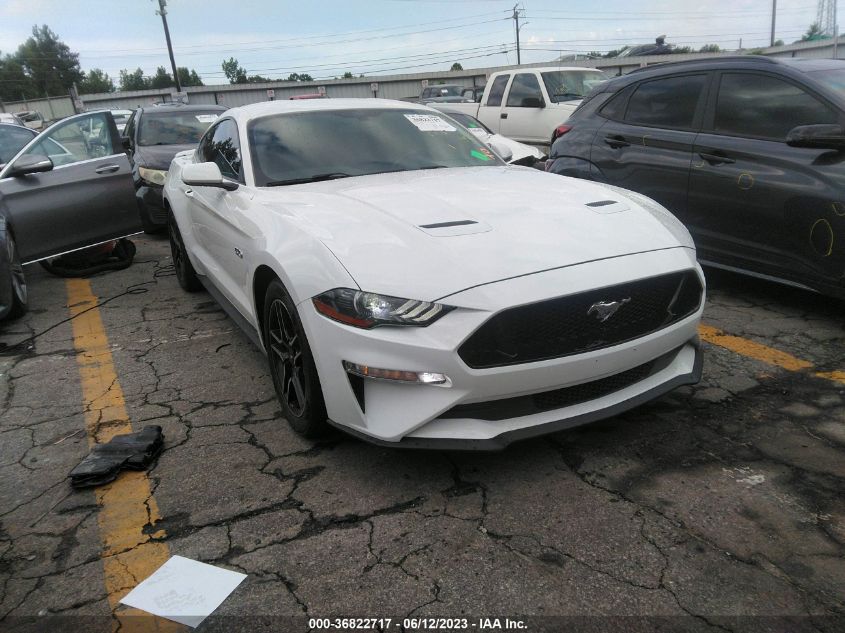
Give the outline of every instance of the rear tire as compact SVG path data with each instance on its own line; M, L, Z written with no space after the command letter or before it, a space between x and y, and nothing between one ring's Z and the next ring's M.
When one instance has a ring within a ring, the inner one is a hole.
M195 292L202 289L202 285L192 265L185 249L184 244L175 219L171 212L168 219L168 231L171 249L171 252L175 273L180 286L187 292Z
M317 370L310 347L295 305L279 280L273 280L266 291L264 304L263 331L274 387L285 417L296 432L309 439L317 439L327 436L329 429L324 400Z
M6 316L10 319L19 317L26 313L28 309L28 295L25 277L14 239L10 232L6 236L7 255L10 273L9 278L11 301L11 306Z

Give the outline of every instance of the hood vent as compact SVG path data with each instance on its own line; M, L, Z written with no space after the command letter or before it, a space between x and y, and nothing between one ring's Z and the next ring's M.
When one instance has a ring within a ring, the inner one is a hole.
M477 224L477 221L473 220L456 220L458 221L453 221L434 223L430 224L420 225L420 228L427 229L435 229L466 225Z
M628 210L629 206L622 202L614 200L609 200L601 200L585 203L585 205L595 212L602 214L609 214L622 212Z

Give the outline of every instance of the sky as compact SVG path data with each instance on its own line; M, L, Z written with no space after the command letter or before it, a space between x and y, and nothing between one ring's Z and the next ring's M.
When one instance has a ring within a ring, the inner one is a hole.
M221 68L222 60L234 56L249 73L284 79L292 72L307 73L316 79L338 77L346 71L370 75L448 70L454 61L466 68L516 64L513 0L207 0L167 0L168 19L177 65L196 69L206 84L227 83ZM760 47L769 44L772 5L770 0L710 0L701 3L684 0L566 0L523 0L520 4L522 63L550 61L565 53L601 51L652 42L657 35L666 34L668 43L697 47L713 42L726 49ZM28 37L34 24L48 24L73 51L79 52L82 69L101 68L117 81L120 69L142 68L148 76L169 62L157 0L0 0L0 53L12 52ZM816 0L778 0L776 38L789 43L799 38L816 17Z

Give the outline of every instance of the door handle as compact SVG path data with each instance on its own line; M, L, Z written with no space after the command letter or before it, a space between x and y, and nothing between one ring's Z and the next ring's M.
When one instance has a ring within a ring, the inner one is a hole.
M507 119L508 117L508 113L504 112L506 113L501 113L500 116L501 119Z
M725 164L734 164L735 160L727 157L720 153L699 152L699 156L710 164L712 165Z
M630 146L630 142L626 141L624 137L617 135L609 135L605 137L604 142L614 149L616 149Z
M116 164L108 164L99 167L95 169L95 173L100 174L112 173L120 169L120 165Z

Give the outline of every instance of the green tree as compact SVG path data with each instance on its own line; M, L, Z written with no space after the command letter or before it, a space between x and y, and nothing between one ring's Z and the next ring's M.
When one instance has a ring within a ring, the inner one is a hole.
M699 50L699 52L704 53L716 53L721 51L720 47L716 44L708 44L702 46Z
M784 41L781 39L779 39L775 41L773 45L776 46L782 46L784 45Z
M811 41L815 40L824 39L825 36L819 24L817 23L812 23L804 35L802 36L800 41Z
M32 84L26 74L22 65L16 57L12 55L7 55L0 58L0 99L8 101L14 101L29 97L36 96L33 92Z
M177 67L177 71L181 87L203 86L204 84L201 78L194 69L189 70L187 67Z
M463 69L462 65L458 62L454 62L456 63L453 63L450 69L450 71L462 71Z
M630 47L626 46L623 46L622 48L609 51L603 56L606 58L614 58Z
M111 92L115 91L115 85L113 80L102 69L95 68L84 74L83 78L78 84L78 90L80 94L91 94Z
M74 83L82 81L83 75L79 65L79 53L72 52L47 25L36 26L32 30L32 36L20 45L14 56L29 80L28 92L27 96L60 95L66 94L68 90Z
M349 71L345 71L342 77L342 79L350 79L354 77L353 73Z
M238 60L231 56L230 59L222 61L222 69L225 75L231 84L240 84L247 83L248 79L245 69L239 65Z
M127 91L144 90L150 88L150 80L144 76L144 74L141 68L137 68L136 70L131 72L124 69L120 71L119 86L120 91Z
M174 87L175 83L171 73L170 75L164 67L158 66L155 75L150 80L150 87L153 88L158 89Z

